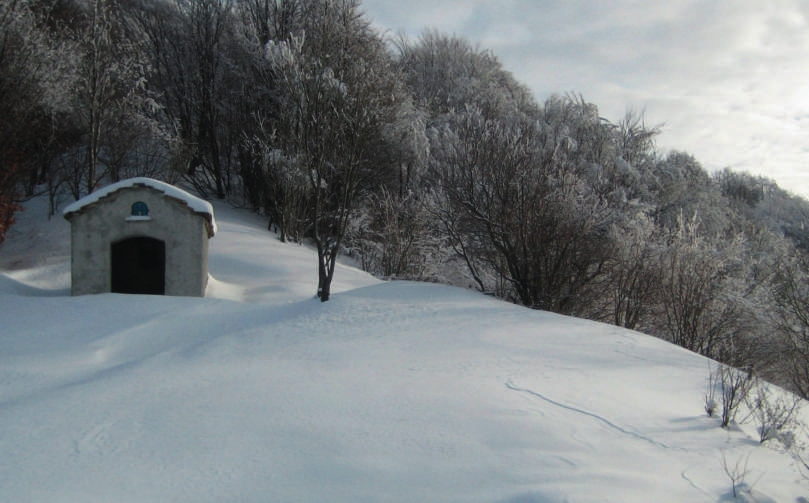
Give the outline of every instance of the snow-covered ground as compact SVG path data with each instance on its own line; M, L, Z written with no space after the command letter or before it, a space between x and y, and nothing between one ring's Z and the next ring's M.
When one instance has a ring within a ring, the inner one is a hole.
M337 270L333 299L324 305L315 299L315 254L306 247L282 244L251 213L215 205L219 231L211 243L209 293L206 299L113 295L68 297L68 225L59 216L47 221L38 201L23 212L0 250L0 502L482 502L501 503L612 502L732 502L723 464L749 458L746 502L802 502L809 488L789 454L757 443L752 424L725 431L702 411L708 360L656 339L605 325L524 309L464 290L409 282L380 282L346 265Z

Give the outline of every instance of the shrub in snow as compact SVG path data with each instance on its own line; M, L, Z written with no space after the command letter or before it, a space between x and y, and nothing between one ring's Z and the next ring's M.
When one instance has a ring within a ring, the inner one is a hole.
M713 415L717 407L715 396L718 392L721 402L721 426L726 429L734 420L740 404L746 402L755 381L752 371L743 371L717 363L710 366L705 401L705 409L709 416Z
M706 387L704 401L704 409L709 417L713 417L718 406L716 399L717 390L721 387L717 381L718 375L714 372L710 363L709 362L708 375L706 379Z
M722 466L724 472L730 480L732 485L732 495L735 500L743 489L747 492L751 490L744 481L749 473L749 453L746 457L738 459L735 464L729 466L726 454L723 451L722 458Z
M800 398L791 394L781 393L775 393L767 387L759 385L754 395L750 399L748 405L755 420L758 428L760 444L777 438L788 450L794 444L794 429L798 426L797 413L800 408Z

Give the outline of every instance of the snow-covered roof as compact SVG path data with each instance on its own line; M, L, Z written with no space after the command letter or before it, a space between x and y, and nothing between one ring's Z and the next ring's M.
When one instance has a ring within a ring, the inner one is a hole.
M204 216L210 225L209 237L213 236L217 230L213 208L210 203L170 184L146 177L136 177L117 182L102 188L71 204L64 208L62 214L67 218L70 214L78 212L86 207L96 203L105 197L122 189L140 186L146 186L164 193L168 197L181 201L188 206L191 210Z

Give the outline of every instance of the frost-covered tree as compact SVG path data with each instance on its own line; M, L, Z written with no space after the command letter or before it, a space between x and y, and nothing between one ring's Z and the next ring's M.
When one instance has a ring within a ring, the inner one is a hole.
M0 243L5 239L5 232L14 223L14 214L20 207L16 204L18 183L22 174L20 164L24 155L23 151L25 139L20 137L19 133L25 126L24 119L34 117L39 104L39 96L35 93L39 83L36 73L31 67L35 67L40 51L38 44L27 39L26 32L33 30L34 25L32 15L23 2L7 2L0 6L0 32L4 34L0 39L0 113L4 118L0 125Z
M733 281L742 263L741 245L742 238L722 240L700 234L698 218L689 220L681 219L676 232L670 235L667 246L659 256L659 303L660 314L658 331L660 336L678 345L707 356L727 361L733 356L733 344L735 332L742 317L741 305L736 297L738 286Z
M769 182L761 177L755 177L747 173L739 173L726 168L714 174L714 178L719 185L722 195L734 202L740 207L748 210L754 208L763 200L765 193L765 185Z
M262 139L266 148L278 148L286 158L295 159L304 180L310 218L308 235L315 243L318 254L318 296L323 302L329 299L337 256L342 246L351 214L363 190L374 183L372 177L385 178L385 170L377 163L381 158L380 147L385 145L384 128L394 121L401 94L383 41L373 30L354 0L327 1L313 0L302 3L302 24L300 32L292 35L286 40L267 42L266 56L277 95L278 116L274 119L275 135Z
M657 183L654 168L658 156L655 145L655 138L660 131L659 127L647 127L642 113L629 110L623 118L614 125L602 118L597 128L591 126L597 143L597 155L589 177L594 188L615 207L622 208L632 219L638 210L650 211L654 200L651 190Z
M236 0L235 4L242 16L242 22L249 38L260 47L264 47L270 40L285 40L299 29L303 10L303 3L299 0Z
M799 248L809 251L809 202L804 198L791 193L779 187L772 181L759 179L763 193L761 199L752 210L753 218L763 223L771 230L782 234L788 238Z
M75 95L75 110L85 137L83 178L86 192L92 192L104 175L108 176L111 181L117 181L130 153L136 148L139 141L147 139L158 131L148 112L155 112L157 107L146 90L146 63L136 40L137 35L127 21L124 12L114 0L90 0L83 25L77 34L77 45L80 52ZM80 195L80 187L73 186L74 197Z
M415 42L400 40L398 44L399 55L398 61L408 88L414 96L418 105L426 110L433 118L473 104L492 116L497 108L501 112L518 110L524 112L535 107L535 101L528 90L514 78L512 74L504 69L500 61L491 51L483 49L460 37L447 35L433 30L427 30Z
M258 162L260 172L251 176L251 190L255 197L261 198L257 205L267 214L269 221L269 228L277 230L281 241L302 242L310 228L312 220L308 186L307 169L301 164L303 159L293 153L288 155L281 150L273 146L271 137L258 135L250 141L254 152L250 162Z
M379 277L418 280L423 279L427 268L426 263L432 252L430 231L426 223L426 209L411 191L403 197L384 189L378 193L371 193L355 213L350 222L346 248L360 259L363 269Z
M777 326L784 339L788 349L784 354L787 364L787 371L790 386L805 399L809 399L809 272L809 258L805 252L799 250L779 267L775 283L775 299L777 307Z
M658 234L650 218L643 214L638 214L631 218L625 218L612 225L609 231L609 240L613 245L613 251L605 267L605 273L598 285L599 294L594 297L589 313L594 318L630 329L638 329L647 328L647 324L654 313L659 285L659 270L654 266L662 249Z
M480 109L468 107L439 132L434 143L433 175L446 200L447 209L442 220L448 233L455 236L454 248L461 251L479 285L489 291L493 285L485 285L481 271L492 270L508 285L508 296L529 307L567 313L575 312L583 306L595 279L601 275L611 247L607 239L610 211L577 173L579 166L575 142L560 122L553 120L535 120L530 117L489 118Z
M151 71L148 78L151 89L160 94L160 103L166 122L179 140L178 148L174 149L175 163L188 180L203 194L211 193L223 199L230 189L229 167L231 150L235 136L230 129L231 85L235 79L229 72L228 39L233 26L232 0L151 0L136 11L136 19L144 40Z
M34 194L33 186L40 182L53 154L52 145L68 146L73 140L62 133L61 117L69 112L69 91L72 87L72 70L75 60L71 47L53 33L47 24L51 17L51 8L45 3L21 0L0 3L0 118L0 230L0 236L11 225L23 184L28 195Z
M655 184L652 188L655 207L652 214L658 225L673 231L677 229L681 219L691 220L697 217L700 221L701 232L718 234L728 227L728 217L731 213L728 200L722 196L719 186L714 182L710 175L692 155L674 151L654 164Z

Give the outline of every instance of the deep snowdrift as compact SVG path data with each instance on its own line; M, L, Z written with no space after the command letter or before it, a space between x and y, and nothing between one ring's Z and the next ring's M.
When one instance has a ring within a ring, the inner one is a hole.
M405 282L382 283L348 266L337 271L333 299L324 305L315 300L315 257L307 247L280 244L251 214L216 206L219 232L211 243L209 296L203 299L111 295L68 297L67 224L57 218L47 222L36 204L29 207L0 253L0 501L55 502L317 502L383 502L448 501L529 503L564 502L730 502L730 482L722 468L723 455L731 464L750 455L747 501L793 502L809 492L790 455L756 444L748 426L726 432L702 412L707 360L654 338L604 325L520 308L461 289Z

